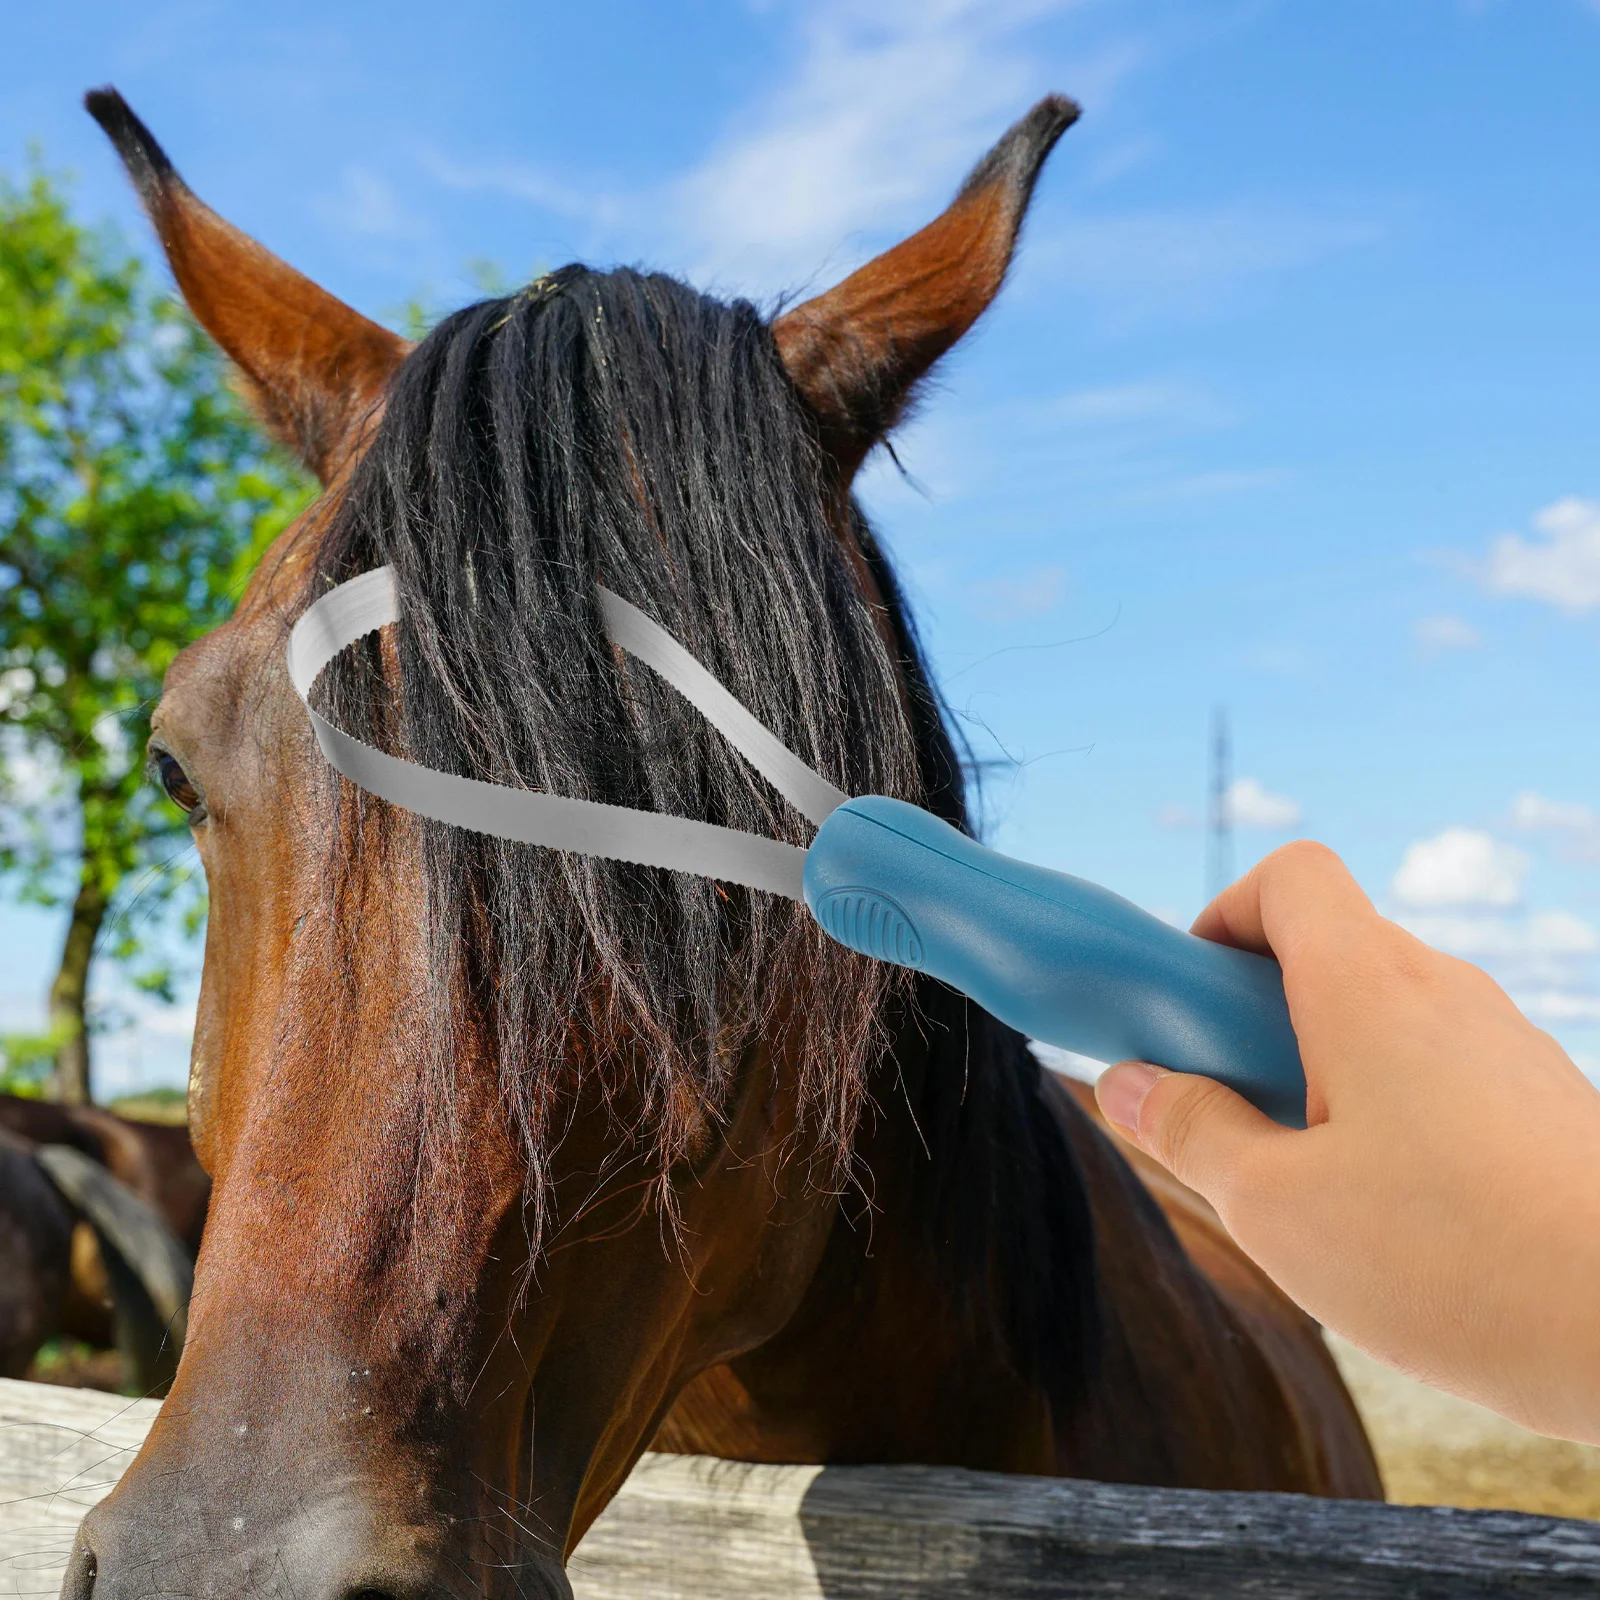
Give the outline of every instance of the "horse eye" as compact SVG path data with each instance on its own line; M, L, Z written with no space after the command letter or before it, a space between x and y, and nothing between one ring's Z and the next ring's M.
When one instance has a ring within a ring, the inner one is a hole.
M201 797L198 791L181 766L169 753L163 751L157 754L155 763L158 782L172 802L186 813L193 813L201 806Z

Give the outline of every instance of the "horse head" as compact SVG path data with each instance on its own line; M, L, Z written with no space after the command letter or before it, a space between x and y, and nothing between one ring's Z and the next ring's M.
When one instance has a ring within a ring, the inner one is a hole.
M192 1136L215 1185L176 1384L135 1466L85 1524L64 1593L127 1600L164 1587L201 1595L264 1585L309 1600L479 1592L567 1595L562 1563L691 1379L781 1330L808 1286L832 1228L896 979L829 941L791 903L698 880L464 834L396 812L329 775L283 666L287 629L330 584L385 562L396 571L403 620L331 669L322 689L342 725L370 741L462 775L701 818L804 845L807 825L667 688L607 645L594 587L602 582L661 621L806 762L846 791L896 794L959 813L958 778L930 757L939 720L884 565L849 495L856 469L1001 286L1040 164L1076 111L1045 100L983 160L944 215L834 288L771 321L658 276L570 267L449 317L414 348L312 284L202 205L118 95L102 90L89 103L127 163L191 309L231 360L258 415L323 481L326 492L264 558L231 621L177 658L152 725L152 770L192 821L211 901L190 1091Z

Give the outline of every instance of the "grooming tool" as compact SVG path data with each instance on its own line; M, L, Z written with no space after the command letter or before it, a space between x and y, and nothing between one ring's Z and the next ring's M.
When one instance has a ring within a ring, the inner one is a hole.
M340 731L309 705L310 691L323 669L343 649L399 617L392 570L380 568L335 587L312 605L292 629L287 664L327 760L348 779L380 798L434 820L525 843L577 851L734 882L804 902L827 934L853 950L939 978L1024 1035L1104 1062L1133 1058L1223 1081L1281 1124L1304 1126L1305 1080L1276 962L1181 932L1100 886L991 851L918 806L885 796L848 797L796 757L672 636L624 599L598 589L608 636L682 693L818 830L809 849L702 822L462 778L384 754Z

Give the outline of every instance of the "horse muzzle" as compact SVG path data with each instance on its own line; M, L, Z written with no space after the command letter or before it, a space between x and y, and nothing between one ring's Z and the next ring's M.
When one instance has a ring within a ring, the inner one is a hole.
M317 1493L279 1485L287 1509L281 1514L257 1513L172 1484L159 1500L125 1502L117 1495L92 1511L83 1523L61 1591L62 1600L152 1600L163 1594L182 1594L189 1600L236 1600L242 1593L263 1600L463 1600L502 1594L536 1600L572 1600L572 1591L558 1559L538 1552L484 1549L480 1537L462 1538L453 1517L434 1528L407 1527L382 1513L353 1486Z

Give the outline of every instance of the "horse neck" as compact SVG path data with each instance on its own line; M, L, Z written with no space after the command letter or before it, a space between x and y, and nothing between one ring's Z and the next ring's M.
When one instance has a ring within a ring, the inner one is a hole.
M1088 1208L1060 1124L1039 1096L1038 1068L1020 1039L943 986L919 979L896 1019L893 1044L874 1082L874 1104L857 1138L859 1188L843 1196L825 1255L795 1316L774 1339L701 1378L684 1394L657 1443L663 1447L771 1460L919 1460L1016 1471L1056 1471L1055 1417L1083 1391L1094 1339L1095 1293Z

